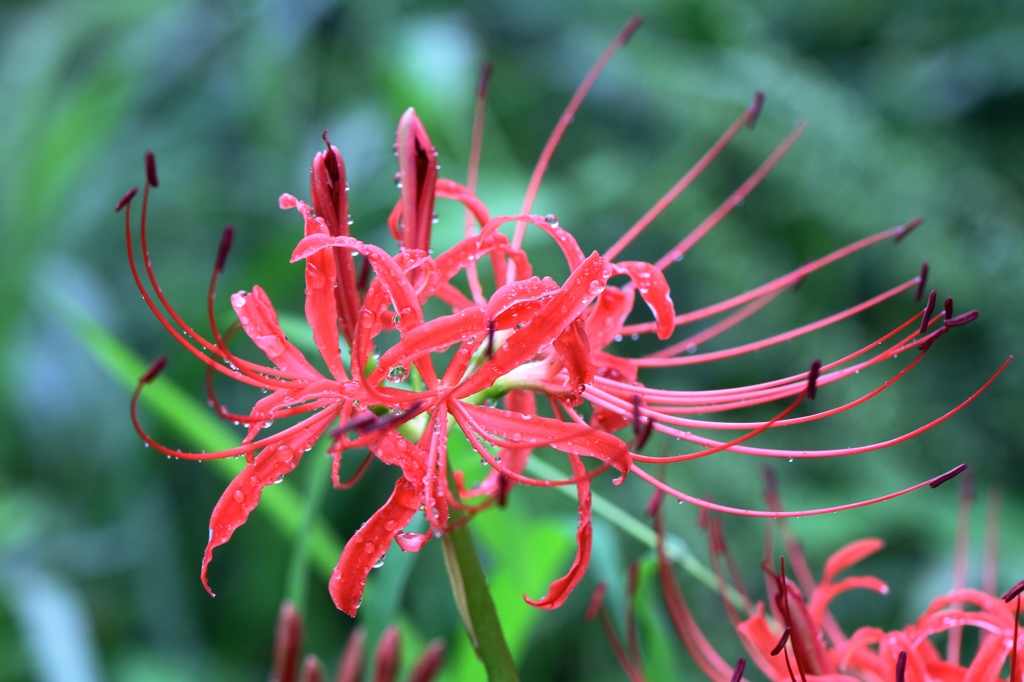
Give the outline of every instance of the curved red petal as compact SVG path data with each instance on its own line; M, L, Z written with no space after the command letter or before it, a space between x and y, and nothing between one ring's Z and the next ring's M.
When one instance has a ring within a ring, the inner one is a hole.
M562 287L550 297L534 318L521 329L512 334L494 353L490 360L453 392L454 398L464 398L492 385L495 380L527 361L532 360L543 347L553 342L587 307L590 303L603 289L612 270L607 263L595 252L574 270Z
M460 408L471 417L476 425L491 435L499 437L509 445L530 448L548 446L574 456L578 455L592 457L609 464L625 475L631 467L628 445L614 436L581 424L483 406L460 402Z
M252 463L247 464L228 486L213 509L210 522L210 534L202 563L201 580L207 591L213 596L207 578L207 571L214 549L228 541L236 529L245 523L249 515L258 505L264 487L278 482L295 468L303 453L312 447L331 421L325 419L318 428L298 431L290 437L264 448Z
M287 372L306 375L312 379L323 379L321 375L304 357L300 350L288 341L280 326L276 312L268 296L259 286L255 286L250 294L239 292L231 296L231 302L241 325L254 344L262 350L277 367Z
M366 579L374 565L384 556L392 540L412 519L419 507L419 497L413 484L403 477L396 481L394 492L385 504L349 539L333 572L329 584L330 593L336 606L347 615L354 617L361 601Z
M573 475L579 478L577 486L579 505L579 517L577 531L577 552L571 567L566 575L553 582L545 596L537 600L524 596L526 602L538 608L551 609L560 607L582 579L588 567L592 548L591 500L590 480L585 476L586 470L579 456L569 455Z
M826 561L823 569L822 582L831 582L838 574L884 548L884 541L878 538L864 538L845 545L830 556Z
M661 269L647 262L635 261L629 261L612 264L616 274L625 274L629 276L643 299L651 309L655 317L657 337L663 340L668 338L672 335L675 325L675 310L668 284Z

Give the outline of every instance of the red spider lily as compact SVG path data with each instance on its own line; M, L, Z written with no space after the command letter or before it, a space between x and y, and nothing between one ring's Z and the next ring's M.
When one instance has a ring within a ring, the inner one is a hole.
M561 604L585 573L591 549L590 479L612 467L621 482L630 471L667 493L706 508L764 517L779 513L722 507L669 487L647 471L647 465L683 461L727 450L769 457L825 457L871 451L905 440L944 421L977 395L923 427L884 442L843 449L795 452L753 446L746 442L767 429L816 420L852 408L881 392L917 364L938 336L977 317L976 311L954 316L951 300L943 313L932 316L933 303L872 345L794 376L749 386L705 391L670 391L647 388L638 379L639 371L720 360L765 348L830 325L910 290L924 291L924 272L856 306L785 333L712 354L688 352L746 318L820 268L877 243L907 236L919 219L860 240L753 289L706 308L677 315L663 273L746 197L795 142L801 126L714 212L656 263L618 260L619 253L716 158L733 137L756 120L764 98L760 94L691 170L604 254L586 254L553 215L531 214L534 198L557 142L605 63L640 23L634 19L606 50L574 96L542 152L518 215L492 216L474 191L488 73L481 80L468 184L439 177L436 150L412 109L401 117L396 138L401 194L388 222L399 247L396 255L350 236L345 171L340 152L331 144L312 161L311 206L286 193L279 203L303 216L304 232L291 261L305 260L306 316L327 372L318 369L285 337L270 299L258 286L230 297L241 327L271 363L264 365L235 356L216 326L213 293L234 232L225 230L208 293L211 339L200 335L175 312L157 285L146 242L146 207L157 174L148 154L140 238L148 289L134 259L130 217L126 210L126 235L132 272L148 306L171 334L212 370L269 392L245 415L231 413L215 399L210 381L210 399L222 416L249 426L240 446L216 453L181 453L154 442L141 428L133 403L133 421L147 443L170 456L199 459L246 455L247 464L214 507L202 571L203 585L214 548L226 542L257 505L263 488L293 471L303 453L329 433L333 485L345 489L365 470L369 455L351 481L339 480L342 452L365 446L375 458L402 470L390 498L348 541L329 584L338 608L354 615L367 577L394 540L409 552L451 527L449 508L461 509L463 519L505 498L516 483L539 486L576 485L579 499L578 551L569 572L532 604L549 609ZM787 416L817 389L917 347L923 352L882 386L845 406L802 417ZM623 335L652 333L667 341L678 327L733 311L715 325L646 357L621 357L608 350ZM533 227L552 237L572 271L563 283L534 274L521 239ZM468 210L464 238L441 254L430 253L434 202L440 198L459 202ZM448 436L456 425L492 471L479 485L468 485L461 470L449 471ZM563 480L540 480L523 475L531 451L544 445L566 453L572 476ZM689 414L721 412L792 398L776 418L762 422L722 422L693 419ZM638 452L653 430L697 446L691 452L649 457ZM652 323L625 324L638 294L654 313ZM920 488L932 480L875 499L795 514L822 513L880 501ZM431 525L431 534L403 532L420 509ZM486 293L477 268L486 260L493 271L494 290ZM424 305L433 298L451 311L428 319ZM265 435L274 420L298 417L292 425ZM742 431L731 441L693 432ZM161 361L141 380L139 390L163 368ZM539 413L537 397L545 397L550 412ZM128 208L134 189L117 206ZM511 238L498 229L512 223Z
M307 654L299 666L299 658L302 648L303 624L301 615L292 602L286 601L281 604L275 633L274 650L270 682L320 682L326 679L323 664L315 654ZM335 682L360 682L364 677L364 652L366 641L366 632L360 627L356 627L350 635L338 662L335 676L331 678ZM375 654L375 672L372 679L378 682L396 682L399 668L400 638L399 630L392 625L380 636ZM409 682L430 682L438 673L443 661L445 644L440 640L434 640L428 644L407 678Z
M826 561L819 581L815 580L791 531L783 525L784 539L797 580L788 577L784 558L777 573L772 567L770 553L773 543L770 527L766 538L764 567L769 603L752 601L726 545L718 519L708 515L702 519L723 605L750 659L772 682L903 682L908 679L929 682L1002 682L1000 675L1009 660L1009 682L1021 682L1017 661L1024 652L1018 634L1020 592L1024 591L1024 580L999 599L982 590L959 587L933 600L916 622L900 630L890 631L864 626L847 637L830 611L830 604L839 594L860 588L887 595L889 587L875 576L840 576L885 546L879 538L863 538L840 548ZM714 682L740 681L743 667L730 667L708 641L690 612L665 551L661 515L655 510L659 579L673 626L702 671ZM593 617L600 609L605 630L630 680L645 680L639 650L633 645L624 649L600 601L603 591L599 588L587 616ZM961 663L959 648L943 657L932 638L945 633L951 641L963 626L977 627L981 635L976 653L968 663ZM630 608L626 631L632 643L636 638ZM769 506L778 509L778 497L769 490Z

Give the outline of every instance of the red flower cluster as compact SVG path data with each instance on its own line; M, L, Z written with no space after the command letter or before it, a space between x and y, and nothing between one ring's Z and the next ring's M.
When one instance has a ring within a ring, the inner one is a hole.
M895 632L865 625L847 637L829 607L839 594L860 589L888 595L888 586L875 576L840 576L885 546L879 538L863 538L840 548L826 560L819 580L815 579L792 532L783 524L783 540L791 559L789 565L796 578L787 577L785 558L775 572L769 552L774 543L770 525L767 532L764 565L768 594L766 603L752 601L727 547L719 519L709 515L702 517L702 526L707 530L710 555L725 610L751 662L772 682L899 682L912 681L947 682L1002 682L1003 667L1009 667L1009 682L1022 682L1018 661L1024 653L1024 644L1019 637L1020 598L1023 580L1000 598L981 590L960 587L936 598L915 622ZM708 641L690 611L666 553L660 513L655 509L659 581L672 625L699 668L714 682L741 682L748 659L740 659L736 666L729 665ZM587 619L600 615L607 636L628 677L634 682L645 681L636 634L631 602L627 615L627 646L622 644L602 603L604 585L599 586L592 599ZM979 629L978 647L969 661L961 661L960 631L965 626ZM948 650L943 656L933 638L946 634ZM629 582L630 601L636 593L635 564ZM769 488L769 506L779 510L777 494Z
M921 221L915 220L858 241L751 290L706 308L676 314L664 273L747 196L797 139L800 127L717 209L656 263L618 260L618 255L709 164L744 126L753 126L763 103L760 94L693 168L605 253L586 254L553 215L531 214L533 201L556 144L603 65L639 24L634 19L605 51L570 103L540 156L519 215L492 216L474 190L487 76L482 77L469 183L439 177L436 150L412 108L401 117L395 142L401 195L388 222L399 247L395 254L350 236L345 169L340 152L331 144L312 161L311 206L286 193L279 206L300 211L305 228L291 261L305 261L306 315L327 374L314 367L284 335L270 299L260 287L230 297L241 327L270 362L264 365L235 356L216 327L212 295L230 245L232 229L225 230L209 290L211 338L206 338L181 319L162 294L151 267L145 232L149 190L158 183L152 156L148 155L141 230L142 261L150 287L145 286L133 253L130 215L126 212L126 236L133 275L148 306L172 335L212 370L268 392L247 415L231 414L210 396L223 416L249 426L241 446L216 453L182 453L155 443L142 429L133 406L133 421L149 445L176 458L201 459L245 455L247 464L214 507L202 570L203 584L213 549L226 542L257 505L263 488L293 471L303 453L328 435L335 487L347 487L338 474L343 451L366 447L377 460L401 469L392 495L348 541L329 585L337 607L354 615L371 568L381 560L393 539L409 552L450 528L450 508L462 509L466 517L504 499L513 485L577 486L579 501L578 552L569 572L532 605L558 607L584 575L591 551L590 479L607 469L641 478L669 494L706 508L763 516L776 513L720 507L669 487L650 472L647 465L680 462L726 450L770 457L824 457L869 451L902 441L946 419L964 405L914 431L887 442L842 449L792 452L746 444L765 429L819 419L850 409L874 396L915 366L924 352L882 386L848 405L808 416L788 418L798 403L819 388L916 347L925 351L940 333L976 318L975 312L954 316L950 300L944 312L933 316L934 293L928 307L872 345L799 374L755 385L702 391L648 389L637 379L640 369L675 367L719 360L769 347L844 319L907 291L924 292L924 272L852 308L777 336L722 351L697 353L698 346L738 323L820 268L886 239L901 240ZM562 283L534 273L522 243L527 228L545 232L559 248L571 272ZM463 240L441 253L431 253L434 205L439 198L461 202L469 216ZM668 340L678 327L730 312L711 327L644 357L623 357L611 351L622 336L649 334ZM447 440L457 427L492 471L475 487L449 465ZM528 457L539 446L564 451L573 475L566 480L539 480L523 474ZM792 404L766 422L724 422L693 419L692 414L722 412L792 398ZM639 454L652 429L695 446L691 451L666 457ZM653 322L627 325L637 295L653 310ZM429 534L403 531L420 509L432 526ZM902 495L935 480L869 501L801 513L832 511ZM431 319L423 312L430 301L440 301L449 312ZM737 439L718 439L694 431L740 430ZM486 292L479 270L485 262L493 274L494 289ZM272 422L297 416L294 424L272 432ZM160 360L138 385L151 381L163 366ZM117 206L127 207L134 189ZM510 236L498 230L513 224Z

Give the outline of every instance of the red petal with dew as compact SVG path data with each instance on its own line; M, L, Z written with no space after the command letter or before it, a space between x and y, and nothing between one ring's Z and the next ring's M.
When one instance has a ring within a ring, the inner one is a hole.
M402 331L413 328L422 322L423 318L416 293L409 282L402 267L393 258L380 248L349 237L330 237L320 234L304 237L297 245L291 256L291 263L307 258L320 250L330 248L343 248L359 252L369 260L374 272L390 298L395 309L401 316L399 327Z
M612 270L607 263L595 252L573 271L563 286L548 299L535 318L511 336L496 350L490 360L452 393L454 398L464 398L492 385L495 380L522 364L534 358L543 347L552 343L587 307L590 303L603 289Z
M534 415L529 415L461 402L460 407L471 417L476 425L492 435L500 438L514 448L518 445L527 448L547 446L569 454L592 457L611 465L625 476L631 465L628 446L618 438L585 425Z
M509 310L523 303L538 303L544 297L554 294L560 287L550 278L531 277L526 279L521 279L499 287L490 297L486 306L486 319L491 320L496 320Z
M228 486L213 509L210 522L210 535L202 563L201 578L205 589L213 596L207 579L207 571L214 549L228 541L236 529L245 523L249 515L258 505L264 487L278 482L295 468L303 453L312 447L331 421L326 419L321 422L322 426L311 430L299 430L287 438L263 448L253 462L246 465Z
M587 333L595 349L603 348L621 335L621 330L633 307L634 297L632 291L624 291L614 286L607 286L598 298L596 306L592 310L587 321Z
M427 453L416 444L409 441L395 431L390 431L383 434L381 438L367 446L381 462L388 465L397 466L402 470L403 476L411 482L417 490L422 490L422 482L427 472L426 469Z
M353 267L351 253L343 250L334 250L334 254L323 251L313 254L306 259L305 277L306 285L305 314L313 333L315 344L334 378L343 381L348 378L340 356L339 331L338 327L339 315L347 320L346 325L354 329L356 312L358 308L358 294L355 290L354 274L351 284L339 284L338 267ZM296 208L303 214L305 236L316 234L329 235L328 225L314 217L308 205L296 200ZM348 306L351 310L339 312L339 305ZM347 260L347 264L338 262L341 253ZM352 293L338 293L347 288L352 288Z
M657 334L658 338L663 340L668 338L672 335L675 325L675 311L668 284L661 270L652 264L639 261L616 262L613 266L616 274L625 274L629 276L643 299L651 309L655 317Z
M250 294L240 292L232 295L231 302L241 325L255 345L260 348L277 367L287 372L304 375L313 379L323 378L296 347L288 341L280 326L276 312L268 296L259 286L255 286Z
M594 372L590 355L590 346L585 329L585 324L581 316L568 326L553 342L553 346L567 373L566 384L572 395L571 405L579 405L582 401L582 395L586 385L592 383L594 376Z
M347 542L330 580L329 589L335 605L347 615L354 617L361 601L366 579L373 567L385 554L392 540L411 520L419 508L420 499L413 485L403 477L396 480L394 492L388 500Z
M425 355L464 341L473 335L482 340L486 333L483 309L479 307L474 307L428 321L406 332L397 343L380 356L378 368L369 380L374 383L380 380L392 368L398 366L407 366L415 360Z
M592 548L592 537L591 512L592 500L589 480L585 475L587 470L578 456L570 455L569 459L574 477L580 477L577 483L578 503L577 552L569 572L564 576L553 582L545 596L535 601L524 595L524 599L533 606L546 609L552 609L560 607L582 579L588 567Z

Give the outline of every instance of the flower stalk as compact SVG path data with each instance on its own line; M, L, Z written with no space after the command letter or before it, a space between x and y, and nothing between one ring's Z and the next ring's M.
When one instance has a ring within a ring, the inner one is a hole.
M518 676L512 656L504 637L483 569L468 525L462 523L443 535L441 541L445 563L456 604L473 648L483 664L490 682L518 682ZM453 521L457 515L461 512L454 512Z

